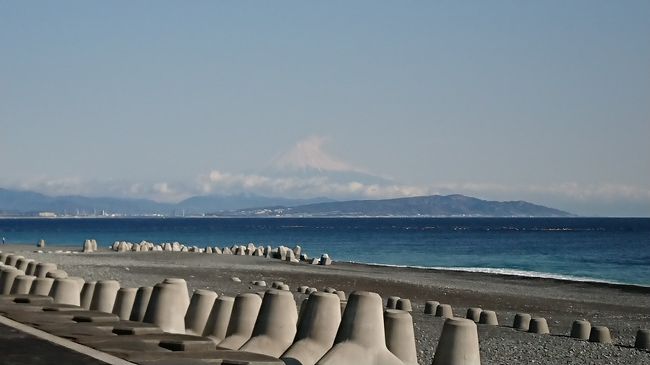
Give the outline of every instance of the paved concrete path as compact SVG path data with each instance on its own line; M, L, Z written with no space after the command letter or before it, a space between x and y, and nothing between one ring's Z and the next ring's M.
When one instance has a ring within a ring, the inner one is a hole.
M132 363L78 344L62 338L54 336L34 328L30 327L0 316L0 365L49 365L54 364L77 365L104 365L108 364L125 365Z

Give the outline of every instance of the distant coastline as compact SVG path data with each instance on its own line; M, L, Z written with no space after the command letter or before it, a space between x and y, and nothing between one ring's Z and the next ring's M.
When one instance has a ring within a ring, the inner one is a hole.
M218 196L196 196L177 203L162 203L144 199L102 198L75 196L49 196L35 192L0 189L0 216L53 218L61 216L68 217L199 217L207 216L231 217L335 217L339 218L362 217L393 217L398 218L427 217L573 217L572 213L524 201L490 201L458 194L421 196L385 199L336 201L326 198L300 199L278 198L250 195Z

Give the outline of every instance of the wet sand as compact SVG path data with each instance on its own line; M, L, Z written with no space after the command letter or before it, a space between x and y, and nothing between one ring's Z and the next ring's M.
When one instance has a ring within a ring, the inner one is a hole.
M350 293L356 289L377 292L384 298L393 295L411 299L419 360L420 364L430 364L444 320L423 314L425 300L433 300L453 305L455 316L464 316L467 307L478 307L497 311L500 327L478 325L482 364L650 364L650 352L632 349L637 328L650 328L650 288L600 283L580 282L479 273L376 266L335 262L330 266L296 264L258 257L172 252L132 252L118 253L104 249L94 253L50 253L46 251L67 250L60 247L46 247L44 253L36 253L33 246L4 245L0 249L4 252L14 252L36 260L56 263L71 276L80 276L87 280L116 279L125 287L151 286L167 277L178 277L186 279L190 289L209 289L221 294L234 295L238 293L264 290L251 284L252 280L282 281L291 286L298 304L305 296L294 291L299 285L306 285L317 288L332 287ZM603 345L568 339L572 320L587 319L594 325L603 325L610 328L615 345ZM518 332L510 328L514 315L519 311L546 318L552 335L538 335ZM233 281L232 277L240 277L241 283ZM69 249L79 251L78 245Z

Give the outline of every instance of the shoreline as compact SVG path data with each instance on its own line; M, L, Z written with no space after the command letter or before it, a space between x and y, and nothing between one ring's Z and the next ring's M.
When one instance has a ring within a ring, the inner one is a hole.
M477 267L473 268L463 267L431 267L412 265L382 264L383 263L368 263L353 261L336 261L341 263L374 267L379 267L422 270L444 273L462 273L488 275L493 275L497 277L537 280L547 280L560 283L581 283L612 288L624 289L637 292L650 294L650 284L648 285L610 281L586 277L580 277L562 274L520 270L505 268L481 268ZM495 272L502 269L505 272ZM537 275L528 275L528 273Z
M259 292L267 289L253 285L253 281L262 280L267 282L280 281L290 286L297 306L307 297L294 290L300 286L305 285L321 290L326 287L332 287L345 292L362 291L376 292L385 299L390 295L410 299L413 307L412 316L420 364L431 364L444 319L423 314L425 301L434 300L451 305L455 316L464 317L468 308L478 307L495 311L499 319L499 326L478 325L482 364L487 365L530 363L549 365L563 364L576 365L587 363L621 365L650 363L650 353L632 349L637 328L650 328L650 308L647 304L650 288L613 284L515 276L502 274L370 265L334 261L331 266L310 265L305 263L293 263L260 257L177 252L116 252L103 248L93 253L80 253L78 245L47 247L40 254L34 245L8 245L0 248L4 252L13 252L41 262L54 262L71 276L79 276L88 281L111 279L119 281L122 287L150 286L172 276L187 280L189 290L204 289L215 291L219 295L233 296L245 292ZM575 319L585 319L596 325L608 326L616 344L607 346L569 339L571 324ZM513 330L511 326L515 314L521 312L546 318L552 335L537 335ZM567 357L578 352L580 357ZM67 249L76 253L64 253Z
M650 294L650 284L646 285L631 283L618 282L586 277L579 277L563 274L521 270L505 268L451 267L431 267L415 265L384 264L382 263L370 263L355 261L338 261L334 256L333 261L342 264L356 265L368 267L385 268L395 268L411 270L419 270L442 273L453 274L455 273L484 275L498 277L537 281L542 280L546 280L550 282L565 283L577 283L624 290L631 292ZM14 246L23 248L30 248L37 252L39 250L55 252L60 250L81 252L80 247L69 244L46 246L45 249L40 249L32 244L22 243L8 243L4 246L10 247ZM101 248L100 251L110 251L105 248ZM2 245L0 245L0 251L2 251ZM504 272L496 272L500 270Z

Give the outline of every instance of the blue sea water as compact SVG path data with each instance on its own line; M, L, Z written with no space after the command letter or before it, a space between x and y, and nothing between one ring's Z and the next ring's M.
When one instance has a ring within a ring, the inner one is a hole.
M253 242L265 245L301 245L306 252L312 256L327 252L334 260L393 265L440 268L534 276L613 282L650 286L650 219L644 218L348 218L241 218L160 218L152 219L129 218L119 219L100 218L96 219L0 219L0 235L6 237L8 243L34 244L43 237L49 245L81 245L85 239L94 238L104 248L117 240L137 242L144 240L157 243L177 241L202 247L206 245L229 246L233 244Z

